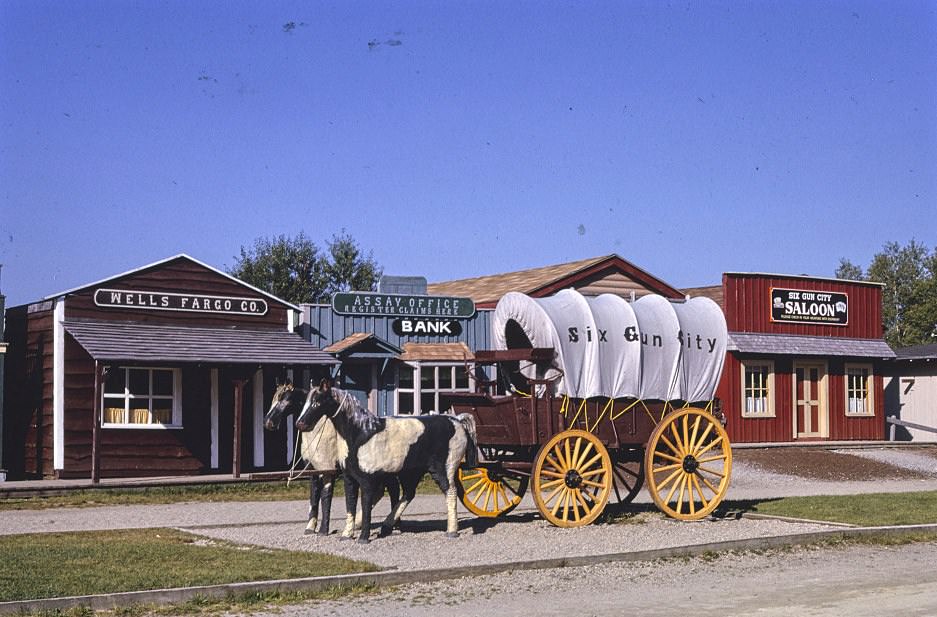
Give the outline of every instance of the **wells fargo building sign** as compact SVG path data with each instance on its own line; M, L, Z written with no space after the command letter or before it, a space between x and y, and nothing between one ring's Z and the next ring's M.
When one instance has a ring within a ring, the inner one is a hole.
M848 324L848 297L847 293L811 290L800 290L771 288L771 320L775 322L838 325L844 326Z
M94 295L94 302L98 307L189 312L262 316L267 313L268 307L265 299L255 298L160 292L129 290L97 289Z

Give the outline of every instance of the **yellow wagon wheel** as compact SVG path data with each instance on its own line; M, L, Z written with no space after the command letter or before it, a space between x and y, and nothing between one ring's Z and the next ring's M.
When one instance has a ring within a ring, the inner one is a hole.
M589 524L601 514L608 500L613 480L612 464L608 451L594 434L581 430L567 430L553 436L538 452L532 472L532 486L534 501L541 515L554 525L561 527L575 527Z
M648 490L659 509L669 516L681 520L698 520L710 514L721 502L728 488L731 474L732 454L728 437L722 425L709 412L696 408L684 408L671 413L664 417L650 436L645 453L645 466Z
M458 494L464 506L475 515L481 517L496 517L504 515L516 508L526 491L530 479L526 476L508 474L494 468L478 467L466 470L459 469Z

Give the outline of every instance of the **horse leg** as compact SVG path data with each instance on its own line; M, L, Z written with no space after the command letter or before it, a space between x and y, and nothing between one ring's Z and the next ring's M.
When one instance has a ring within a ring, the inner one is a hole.
M340 536L340 539L352 539L354 536L359 487L357 482L347 473L343 474L344 482L346 507L346 521L345 526Z
M371 522L371 512L373 505L378 484L372 478L368 478L360 483L361 493L361 530L357 541L360 545L369 543L370 528Z
M397 510L400 500L400 483L397 476L388 475L385 480L385 486L387 491L388 491L391 504L390 510L393 514ZM400 529L401 527L399 516L394 526L395 528Z
M330 529L330 517L335 475L331 473L323 477L324 484L321 496L322 516L321 514L320 525L318 531L318 535L323 536L328 536Z
M322 488L322 478L318 475L313 475L310 480L310 492L307 524L304 533L306 535L314 533L318 523L318 512L319 504Z
M397 485L403 489L403 497L397 502L396 506L392 506L390 513L382 524L380 534L382 536L389 535L394 527L398 525L402 515L406 508L415 496L416 488L422 474L407 474L398 478ZM391 494L392 500L395 491L391 490Z
M445 465L444 467L430 470L431 475L439 487L446 497L447 515L447 529L446 536L450 538L456 538L460 535L458 531L457 504L458 498L455 480L458 469L458 462L454 465Z

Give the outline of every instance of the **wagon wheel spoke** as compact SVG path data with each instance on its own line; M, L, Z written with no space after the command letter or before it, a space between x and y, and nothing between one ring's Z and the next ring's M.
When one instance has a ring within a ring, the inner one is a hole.
M645 475L651 496L658 508L669 516L682 520L695 520L710 514L722 501L727 491L731 474L732 457L727 434L719 422L705 410L687 407L670 413L655 428L648 441L645 456Z
M517 507L520 503L528 487L529 478L525 476L508 474L502 470L491 470L482 467L469 470L460 470L456 487L461 501L467 510L480 517L496 517L505 515Z
M612 483L613 469L608 451L595 435L586 431L575 429L556 434L542 447L535 460L532 472L533 496L539 512L547 520L556 526L567 527L581 526L592 522L601 514L608 499Z

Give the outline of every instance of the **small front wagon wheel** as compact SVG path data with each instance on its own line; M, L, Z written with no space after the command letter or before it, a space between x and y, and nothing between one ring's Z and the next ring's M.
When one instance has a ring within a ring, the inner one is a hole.
M581 430L567 430L552 437L540 450L535 460L532 475L532 487L534 500L541 515L554 525L561 527L576 527L591 523L602 513L608 500L613 480L612 464L608 451L599 439L591 433Z
M681 520L698 520L710 514L721 502L729 486L732 462L731 448L727 434L719 421L706 411L696 408L684 408L671 413L664 417L650 436L645 453L645 467L648 491L659 509L669 516Z
M464 506L475 515L481 517L492 518L505 515L515 509L520 503L528 487L529 477L510 475L501 471L484 467L478 467L464 470L460 469L457 486L459 496Z

